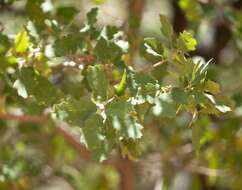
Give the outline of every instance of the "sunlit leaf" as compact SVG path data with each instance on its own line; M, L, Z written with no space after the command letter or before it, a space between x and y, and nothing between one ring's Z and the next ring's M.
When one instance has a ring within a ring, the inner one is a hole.
M29 47L30 43L30 40L28 35L26 31L21 31L23 32L18 33L16 37L15 38L15 51L18 53L25 53Z

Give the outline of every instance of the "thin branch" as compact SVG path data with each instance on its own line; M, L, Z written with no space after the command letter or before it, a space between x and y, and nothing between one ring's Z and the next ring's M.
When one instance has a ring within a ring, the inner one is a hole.
M89 161L91 157L90 154L90 153L81 143L68 132L63 128L65 127L57 126L55 128L56 133L60 135L71 145L77 150L84 160ZM0 120L13 120L25 123L45 124L48 122L48 117L43 115L43 116L22 115L7 114L0 114Z
M22 115L6 114L0 114L0 120L15 120L20 122L29 123L43 124L47 122L48 120L49 119L45 116L36 116L26 115Z
M90 161L91 159L91 155L89 151L75 138L62 127L57 127L55 128L57 133L61 135L66 141L67 142L75 148L75 151L76 149L85 161Z
M94 61L95 60L95 56L90 54L89 55L77 54L73 54L66 56L71 60L79 64L81 64L85 62L90 63Z

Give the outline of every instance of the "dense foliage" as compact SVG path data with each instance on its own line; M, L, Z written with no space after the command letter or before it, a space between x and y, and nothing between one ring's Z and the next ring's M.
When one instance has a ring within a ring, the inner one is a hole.
M5 26L1 24L0 41L0 127L1 134L0 145L0 189L32 189L39 184L46 172L56 176L62 176L76 189L118 189L120 177L114 168L96 163L81 168L74 164L84 162L77 155L76 150L67 143L60 134L56 134L55 128L64 128L67 133L80 135L80 142L91 152L92 160L101 162L119 154L131 160L137 160L153 152L161 154L158 161L162 163L163 188L171 189L173 179L184 170L192 175L190 189L202 189L205 182L222 189L226 188L241 189L242 140L240 126L241 106L242 100L239 94L227 93L221 89L216 77L220 70L214 67L217 57L203 58L197 54L198 41L194 38L197 33L201 17L211 19L216 6L208 3L203 6L197 1L180 0L178 5L184 12L191 27L179 33L175 32L169 19L162 14L156 16L160 21L160 36L152 37L137 37L123 28L107 25L101 27L98 23L98 8L90 9L82 26L76 25L74 22L80 11L74 6L54 4L49 0L27 0L25 6L26 22L16 34L12 35L5 32ZM233 45L239 52L241 47L241 11L234 12L229 6L221 4L223 17L233 28ZM134 62L134 56L138 56L145 64L138 66ZM139 26L134 18L130 24L131 29ZM12 6L16 1L3 2L3 6ZM200 175L210 176L204 183Z

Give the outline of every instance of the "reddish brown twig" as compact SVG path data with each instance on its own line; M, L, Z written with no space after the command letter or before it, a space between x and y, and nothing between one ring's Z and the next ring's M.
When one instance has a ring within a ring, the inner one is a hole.
M70 54L72 55L68 55L68 58L73 61L77 63L78 64L82 64L86 62L86 63L90 63L94 61L95 60L95 56L90 54L91 55L76 54Z
M48 120L49 119L45 116L39 116L25 115L21 115L5 114L0 114L0 120L13 120L21 122L34 123L39 124L43 124L47 122Z
M61 126L56 126L55 129L55 131L59 134L71 145L77 150L84 160L88 161L90 160L90 154L88 150L75 138ZM49 119L45 116L22 115L4 114L0 114L0 120L13 120L21 122L31 123L42 124L46 124L48 120Z

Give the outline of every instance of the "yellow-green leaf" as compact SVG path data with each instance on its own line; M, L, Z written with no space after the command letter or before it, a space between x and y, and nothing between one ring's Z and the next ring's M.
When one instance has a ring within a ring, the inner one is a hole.
M15 51L18 53L25 53L27 50L30 44L30 40L28 35L26 31L24 31L19 33L18 33L15 39Z
M220 88L219 84L213 81L209 80L205 82L204 90L210 92L212 94L216 94L220 93Z

